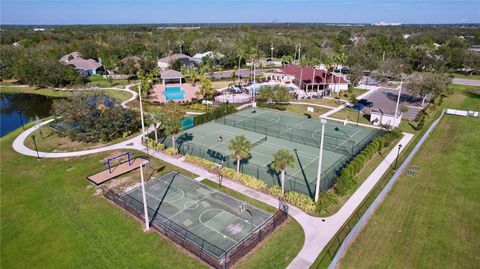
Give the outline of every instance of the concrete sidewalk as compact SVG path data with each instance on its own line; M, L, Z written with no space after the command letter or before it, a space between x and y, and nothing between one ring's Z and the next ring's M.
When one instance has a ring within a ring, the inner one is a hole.
M347 201L336 214L330 217L322 218L310 216L294 206L289 205L289 214L302 226L305 236L304 244L301 250L288 267L289 268L307 268L311 266L323 249L338 231L380 179L395 159L397 155L397 149L399 144L403 144L402 151L414 136L412 134L404 133L403 137L394 147L382 162L370 175ZM109 150L118 149L135 149L147 153L147 148L141 144L141 135L114 145L101 148L83 151L59 153L50 153L40 152L41 158L58 158L78 156L97 153ZM161 160L199 175L196 180L206 178L218 183L218 176L201 167L195 165L185 161L184 157L178 158L173 157L166 154L149 149L150 155ZM228 178L223 178L222 185L229 188L274 207L278 207L278 200L272 196L249 188ZM28 148L24 145L24 141L30 134L41 126L50 123L51 119L41 124L28 129L17 137L13 143L14 150L22 154L36 157L36 152Z

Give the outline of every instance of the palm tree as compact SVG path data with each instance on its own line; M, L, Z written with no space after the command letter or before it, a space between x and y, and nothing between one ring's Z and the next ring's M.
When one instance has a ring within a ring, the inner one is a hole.
M273 156L272 168L278 173L280 173L281 177L281 181L282 195L283 197L284 193L285 177L286 169L289 167L293 168L294 166L294 156L286 149L282 149L278 151L277 151Z
M253 146L249 140L243 135L239 135L241 136L236 136L231 140L230 141L228 147L231 152L231 155L236 158L237 164L237 176L239 175L240 171L240 163L242 159L246 159L250 156L250 152L253 148Z
M155 142L158 143L158 129L163 119L164 115L160 113L155 111L156 112L151 112L149 115L149 119L150 125L152 125L154 126Z
M165 113L162 117L162 124L164 128L165 135L173 137L172 138L172 146L175 150L176 149L175 144L175 134L181 131L181 119L184 114L183 108L175 102L171 101L165 106Z
M211 80L207 79L209 78L202 77L201 80L200 93L203 97L203 98L207 100L212 97L213 97L214 93L214 88L213 88ZM208 107L208 102L207 104L207 109Z

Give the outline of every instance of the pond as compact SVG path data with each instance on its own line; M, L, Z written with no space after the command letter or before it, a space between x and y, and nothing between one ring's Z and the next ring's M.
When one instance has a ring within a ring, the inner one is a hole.
M25 124L38 118L44 118L50 116L52 105L54 98L36 94L14 93L0 93L1 102L0 133L0 137L2 137L16 129L22 126L22 121Z

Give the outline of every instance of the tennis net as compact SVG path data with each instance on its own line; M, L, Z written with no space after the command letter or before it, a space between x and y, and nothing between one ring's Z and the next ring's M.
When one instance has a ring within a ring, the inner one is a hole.
M224 117L214 120L219 123L259 133L269 136L275 137L307 145L318 147L320 144L320 139L313 136L311 131L300 129L294 127L278 124L273 125L265 121L250 118L237 115L233 117ZM325 134L324 139L324 149L345 155L351 155L357 145L354 140L344 139Z
M258 140L253 143L252 144L253 147L255 147L267 141L267 136L264 136L264 137Z

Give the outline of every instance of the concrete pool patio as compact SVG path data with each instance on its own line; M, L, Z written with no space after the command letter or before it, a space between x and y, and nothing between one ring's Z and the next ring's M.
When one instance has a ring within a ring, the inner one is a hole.
M172 100L178 102L188 102L197 100L201 98L200 90L199 87L189 83L183 83L181 84L169 84L165 85L161 84L155 84L149 93L149 100L155 103L166 103L167 101L166 97L164 93L165 88L172 87L181 87L184 92L184 100Z

